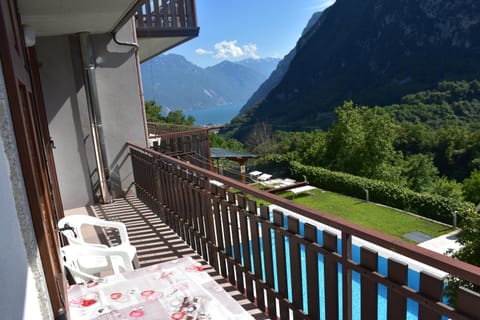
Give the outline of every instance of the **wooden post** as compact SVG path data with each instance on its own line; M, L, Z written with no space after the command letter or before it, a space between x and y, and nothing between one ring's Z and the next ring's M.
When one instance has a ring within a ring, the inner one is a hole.
M241 181L244 185L246 182L246 176L245 159L244 161L243 159L239 161L240 167L240 173Z

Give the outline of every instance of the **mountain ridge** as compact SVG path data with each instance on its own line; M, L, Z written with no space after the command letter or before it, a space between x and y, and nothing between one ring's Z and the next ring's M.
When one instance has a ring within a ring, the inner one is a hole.
M296 46L282 59L278 62L277 66L269 76L260 86L247 101L245 105L241 108L240 112L246 111L265 98L268 93L281 81L283 77L286 73L289 67L290 63L293 59L296 53ZM315 12L309 20L306 26L302 32L302 38L304 42L306 37L305 34L311 30L316 24L316 23L321 16L322 12Z
M451 0L448 4L439 0L402 0L391 2L377 0L359 1L349 0L337 0L335 4L325 10L308 35L297 42L296 54L282 80L266 95L265 99L246 112L242 112L242 121L232 121L231 126L235 128L237 137L244 136L257 122L267 122L274 126L295 128L308 127L327 128L334 119L333 109L348 100L367 105L385 105L398 102L405 94L430 89L442 80L474 80L480 73L480 6L472 0Z
M266 59L264 65L261 60L253 62L248 59L237 62L225 60L213 66L202 68L192 63L182 56L175 54L168 54L158 56L146 62L141 65L142 78L145 100L153 100L167 109L175 109L190 110L239 103L243 104L268 75L264 75L269 66L273 69L272 59ZM244 65L253 65L250 68ZM255 67L261 70L255 70Z

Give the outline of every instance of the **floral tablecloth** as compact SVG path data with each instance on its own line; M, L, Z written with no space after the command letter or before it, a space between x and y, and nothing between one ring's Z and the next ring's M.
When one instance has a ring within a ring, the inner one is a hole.
M69 307L71 320L82 319L137 319L141 320L156 319L190 320L237 319L253 319L246 311L204 271L201 265L189 257L185 257L176 260L138 269L134 271L106 277L102 281L70 286L68 290Z

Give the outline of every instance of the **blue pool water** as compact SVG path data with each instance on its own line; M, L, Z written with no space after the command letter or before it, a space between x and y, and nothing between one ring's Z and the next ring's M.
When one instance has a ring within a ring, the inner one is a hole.
M352 318L355 320L360 320L361 312L361 293L360 274L354 271L352 273ZM323 255L318 255L319 280L320 296L320 311L321 319L326 319L325 311L324 276L324 272ZM305 248L302 244L300 250L303 298L304 304L303 309L308 314L308 301L306 277L306 263ZM387 319L387 289L384 285L378 284L378 319ZM288 299L292 302L292 287L290 262L289 240L285 237L285 258L281 260L286 261L288 295ZM407 320L418 320L418 303L410 299L407 299ZM275 250L275 243L274 230L271 231L274 284L276 290L278 290L277 261ZM415 290L419 290L420 273L409 268L408 273L408 286ZM378 272L383 275L387 276L387 259L379 256L378 261ZM352 244L352 260L360 264L360 248ZM265 269L264 267L265 263L263 253L263 244L260 240L262 272L263 281L266 281ZM338 286L342 289L342 269L339 264L338 271ZM317 242L322 245L323 234L322 230L317 229ZM339 309L340 319L342 319L342 295L339 291ZM300 222L300 234L304 236L304 223ZM339 248L339 254L341 254L341 239L337 239L337 248ZM287 228L287 217L285 214L284 219L284 227ZM251 257L251 261L253 261L253 254L250 247ZM251 272L255 272L254 267L252 262ZM241 249L241 259L243 263L243 253ZM274 217L271 217L272 222Z

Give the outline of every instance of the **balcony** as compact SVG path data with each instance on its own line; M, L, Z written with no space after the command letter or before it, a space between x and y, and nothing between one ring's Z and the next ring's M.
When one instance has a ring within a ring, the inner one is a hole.
M284 199L153 150L129 144L129 150L133 168L137 198L127 198L111 204L94 206L95 215L104 219L120 220L126 223L133 244L137 247L140 265L145 266L183 256L195 256L207 266L217 279L257 319L401 319L479 319L478 306L480 302L480 295L463 288L458 291L458 304L454 309L444 301L445 275L451 275L480 285L480 268L474 266L304 207ZM224 188L210 183L211 179L222 182ZM107 236L113 243L117 241L113 233ZM257 205L259 199L265 204Z
M145 0L135 15L136 27L136 31L140 48L140 59L142 62L169 49L195 37L199 35L199 28L197 24L195 5L195 0Z
M133 168L137 197L223 277L229 281L242 295L270 318L291 319L366 319L406 319L407 315L421 319L439 319L443 316L454 319L479 319L478 306L480 302L480 295L463 288L458 291L458 305L454 308L447 305L444 299L445 276L449 274L480 285L480 268L453 259L305 207L161 153L130 144L130 152ZM222 182L224 188L210 183L211 179ZM271 205L257 205L258 198Z

